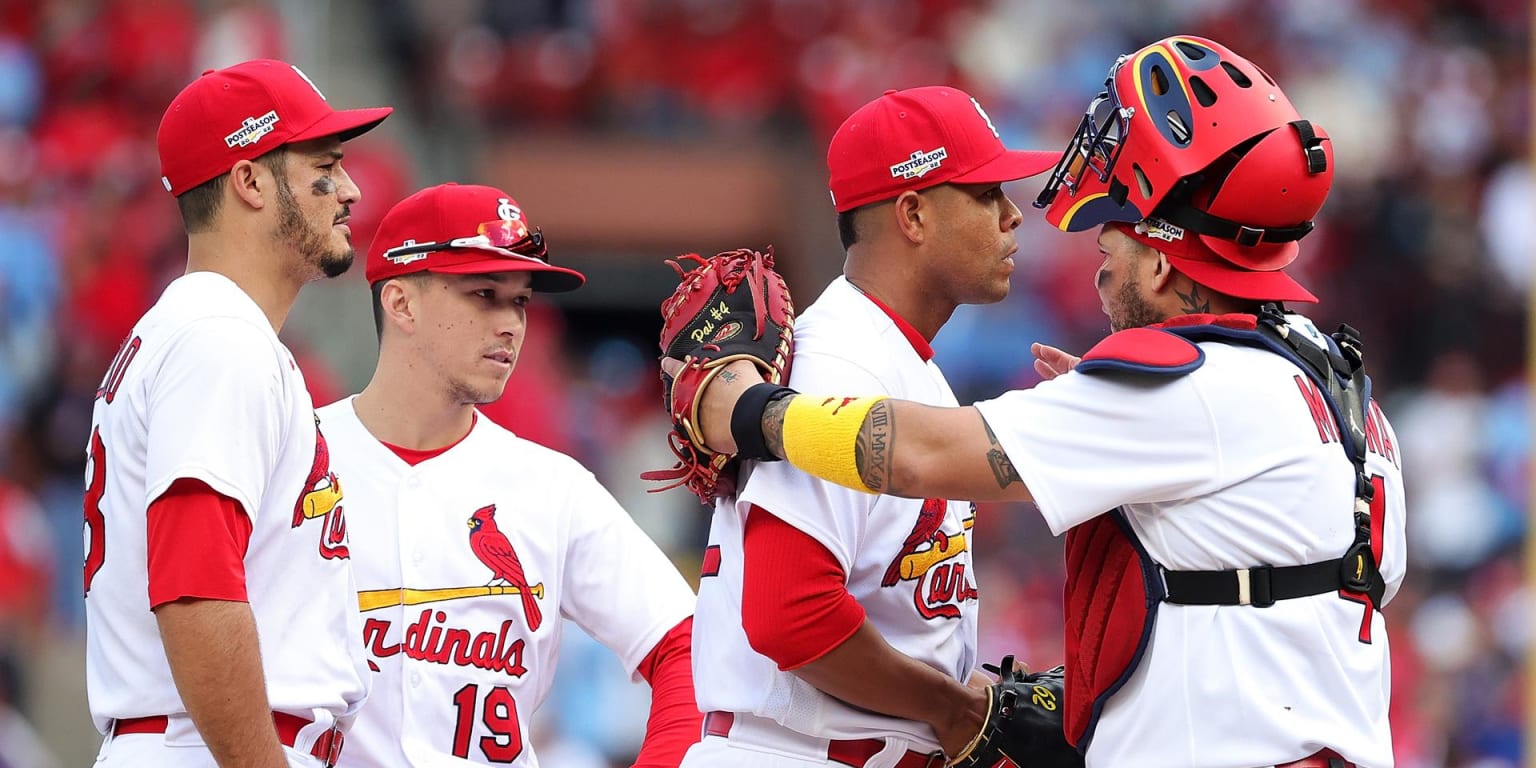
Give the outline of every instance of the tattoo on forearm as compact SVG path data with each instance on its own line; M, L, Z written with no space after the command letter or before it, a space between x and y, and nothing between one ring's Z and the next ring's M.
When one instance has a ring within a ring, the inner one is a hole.
M781 459L786 457L783 445L783 426L786 412L789 404L793 397L783 397L768 404L763 413L761 424L766 445L770 452Z
M733 371L727 370L720 370L717 375L720 380L729 383L733 383L739 379L739 375Z
M994 432L987 423L983 420L989 441L989 448L987 452L987 460L1001 489L1015 483L1022 483L1022 479L1016 468L999 443Z
M869 411L857 436L855 451L856 467L865 486L871 490L882 493L891 491L890 483L894 467L893 451L894 445L894 411L889 400L881 400Z
M1210 309L1209 300L1200 294L1200 285L1192 283L1190 292L1186 294L1175 289L1175 292L1181 300L1182 304L1181 308L1184 314L1200 314L1209 313Z

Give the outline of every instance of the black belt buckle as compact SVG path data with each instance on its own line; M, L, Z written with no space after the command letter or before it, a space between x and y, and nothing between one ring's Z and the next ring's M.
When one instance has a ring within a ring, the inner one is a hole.
M1267 565L1236 571L1239 589L1239 604L1245 604L1260 608L1272 606L1275 602L1272 585L1272 567Z
M1341 583L1346 590L1353 593L1364 594L1369 592L1375 572L1374 561L1369 542L1361 542L1352 545L1340 561L1340 573Z

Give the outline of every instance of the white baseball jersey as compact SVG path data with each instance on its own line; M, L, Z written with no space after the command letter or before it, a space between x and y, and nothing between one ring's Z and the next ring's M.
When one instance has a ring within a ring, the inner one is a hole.
M1150 557L1170 570L1226 570L1261 565L1298 565L1340 558L1353 541L1354 472L1326 410L1314 416L1307 377L1297 366L1269 350L1206 342L1204 365L1186 376L1151 385L1134 378L1073 373L977 405L1056 534L1119 506ZM1298 759L1327 744L1363 768L1385 768L1393 763L1387 716L1391 680L1386 625L1379 612L1333 592L1277 602L1270 607L1161 604L1147 651L1125 686L1107 701L1087 754L1088 765L1199 768L1265 766ZM1405 575L1404 496L1396 438L1380 409L1371 403L1367 428L1367 473L1379 480L1383 543L1380 567L1390 602ZM1311 324L1298 318L1291 324L1309 338L1319 338Z
M758 505L826 546L847 574L847 588L888 642L896 649L960 680L967 680L976 663L977 591L968 540L974 511L969 501L871 496L816 479L784 462L756 464L735 500L720 500L712 517L707 565L718 562L718 573L702 578L694 628L694 673L700 710L748 713L770 719L800 733L835 739L901 737L921 752L939 748L930 726L853 708L811 686L752 649L742 628L743 528L750 505ZM796 344L789 385L801 391L888 395L935 405L955 406L956 399L935 363L925 362L890 317L841 276L796 320Z
M147 507L180 478L197 479L239 503L253 525L244 561L247 593L257 628L268 697L273 709L314 720L317 730L348 723L366 695L367 669L357 637L360 629L341 494L302 374L259 307L234 283L222 275L200 271L175 280L137 324L112 363L97 393L89 439L85 512L85 598L87 614L87 684L93 722L105 734L113 719L169 715L168 743L201 744L174 685L147 592Z
M347 474L354 559L363 612L362 638L375 676L371 695L348 737L340 765L371 768L489 764L535 768L540 764L527 740L531 717L550 689L557 662L563 616L611 649L632 675L665 634L693 612L695 595L671 562L584 467L570 457L522 439L481 416L463 441L413 467L373 436L357 418L351 398L320 409L321 422L334 450L336 467Z

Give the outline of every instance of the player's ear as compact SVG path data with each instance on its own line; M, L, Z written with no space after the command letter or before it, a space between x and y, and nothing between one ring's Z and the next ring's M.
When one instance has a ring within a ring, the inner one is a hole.
M925 224L931 213L923 196L916 191L908 190L901 193L894 201L894 217L897 228L904 238L914 244L921 244L926 238Z
M249 208L260 209L264 207L268 195L274 194L274 185L276 181L269 170L260 164L249 160L241 160L231 168L227 185L228 192Z
M1154 250L1155 261L1152 265L1152 285L1155 292L1163 292L1170 286L1176 273L1164 252L1158 250Z
M382 323L407 334L413 333L416 327L415 308L414 302L415 294L414 287L409 280L396 278L387 280L381 288L379 299Z

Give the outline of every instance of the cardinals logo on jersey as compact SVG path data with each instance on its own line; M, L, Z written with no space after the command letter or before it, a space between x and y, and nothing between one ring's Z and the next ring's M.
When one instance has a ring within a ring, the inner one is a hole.
M930 498L924 500L914 526L897 555L889 565L881 582L883 587L895 587L902 581L914 581L914 603L918 613L926 619L960 617L959 603L977 598L977 591L966 574L966 562L952 562L968 549L966 533L948 534L941 530L948 508L948 500ZM970 529L974 522L974 506L972 515L963 521L964 528Z
M520 596L529 630L534 632L542 625L542 614L534 591L530 586L520 561L508 538L499 529L495 520L496 504L491 504L476 510L468 520L470 546L477 558L492 571L494 576L490 584L502 583L507 586L516 588Z
M319 548L321 556L327 559L347 559L350 555L347 543L345 516L341 503L343 496L342 489L335 473L330 470L328 444L320 428L318 414L316 420L316 440L314 461L293 512L292 528L297 528L307 520L323 518L322 533Z

